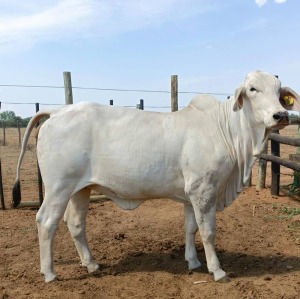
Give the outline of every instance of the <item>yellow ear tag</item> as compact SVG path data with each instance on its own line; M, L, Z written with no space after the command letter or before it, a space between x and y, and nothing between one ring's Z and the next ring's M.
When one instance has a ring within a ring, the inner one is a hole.
M290 106L294 104L294 98L291 96L284 96L283 98L286 105L289 106Z

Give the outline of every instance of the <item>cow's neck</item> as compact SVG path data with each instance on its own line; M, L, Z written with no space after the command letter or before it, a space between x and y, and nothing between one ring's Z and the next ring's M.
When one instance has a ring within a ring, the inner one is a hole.
M228 127L226 131L231 135L229 137L232 143L233 149L235 155L238 160L243 159L238 162L245 164L244 168L250 168L249 172L250 171L256 159L255 157L261 153L264 147L265 141L268 134L266 130L265 126L254 124L250 122L246 112L243 108L237 112L233 111L234 100L229 100L223 104L225 109L228 111L224 114L228 116L227 123L228 121Z
M225 197L225 206L228 206L238 195L242 190L244 186L248 186L250 178L252 166L253 166L256 159L255 156L261 153L264 146L265 140L264 142L266 132L264 127L254 126L248 121L247 116L243 110L236 112L233 111L233 106L234 102L232 99L220 104L219 126L223 131L224 139L227 144L234 166L232 173L229 176L224 190L225 194L220 194L221 197ZM224 208L221 200L219 210Z

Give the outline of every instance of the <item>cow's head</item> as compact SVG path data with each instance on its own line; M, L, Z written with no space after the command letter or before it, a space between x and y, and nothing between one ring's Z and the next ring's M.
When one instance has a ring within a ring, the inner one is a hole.
M236 89L235 96L235 103L233 109L234 111L238 111L243 107L246 116L253 125L263 125L268 129L281 129L290 123L287 110L295 110L300 111L300 96L293 90L287 87L281 87L281 83L279 79L271 74L259 71L248 73L244 83L240 85L240 87Z

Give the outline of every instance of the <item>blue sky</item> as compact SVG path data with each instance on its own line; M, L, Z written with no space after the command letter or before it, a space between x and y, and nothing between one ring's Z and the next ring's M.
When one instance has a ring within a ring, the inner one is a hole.
M178 75L179 91L191 91L227 94L233 94L236 87L241 83L248 72L259 69L278 75L284 85L291 87L300 93L299 71L300 67L300 20L299 16L300 0L159 0L46 0L42 1L26 0L0 0L0 84L63 86L63 71L72 72L72 85L78 87L90 87L120 89L159 90L170 91L170 76L174 74ZM74 102L85 101L93 101L106 104L113 98L116 105L125 106L135 106L142 97L145 101L145 106L170 106L170 95L166 93L148 93L81 90L73 89ZM34 102L58 104L64 103L64 89L10 87L0 86L0 102ZM16 114L24 117L34 115L34 105L16 105L2 104L2 110L14 110ZM186 106L194 94L179 94L179 106ZM226 95L220 95L219 100L226 100ZM161 108L160 111L169 111ZM40 108L48 108L44 105Z

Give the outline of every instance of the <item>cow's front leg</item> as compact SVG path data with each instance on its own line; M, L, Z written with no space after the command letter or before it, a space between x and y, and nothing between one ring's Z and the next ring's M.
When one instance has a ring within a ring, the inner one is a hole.
M214 275L215 281L226 281L227 277L226 273L221 269L220 265L215 249L216 224L216 211L214 206L208 212L203 213L198 209L195 210L196 219L198 224L200 233L204 247L206 256L208 271Z
M66 211L64 215L64 220L67 224L74 243L76 247L80 257L82 266L86 266L89 273L94 273L99 269L99 265L95 262L90 251L86 237L86 220L90 199L90 190L86 188L79 191L72 197L68 204Z
M185 255L185 259L188 263L188 266L189 270L195 269L201 267L201 264L198 259L197 256L196 248L195 243L195 237L196 233L198 230L198 225L196 221L194 212L193 208L191 204L184 204L185 224L186 236Z
M198 194L194 193L189 195L192 205L193 205L196 221L198 225L203 244L204 246L207 263L208 271L214 275L215 281L226 281L227 277L226 273L221 269L219 261L216 254L215 248L216 224L216 208L215 199L214 188L208 188L208 190L201 190Z
M215 281L222 281L227 279L226 273L221 269L220 265L215 249L216 224L216 212L215 205L207 211L202 211L198 208L195 208L195 212L196 220L198 224L200 233L204 247L206 256L208 271L214 275Z

